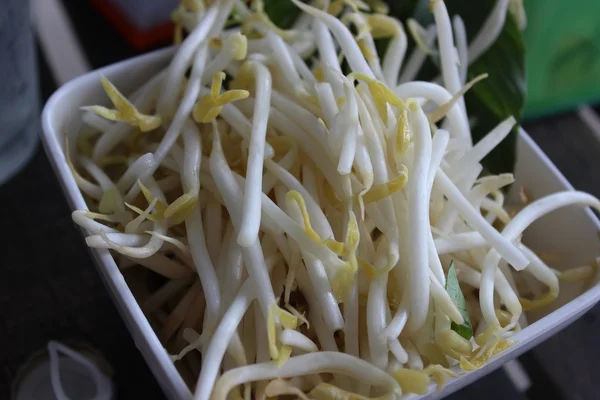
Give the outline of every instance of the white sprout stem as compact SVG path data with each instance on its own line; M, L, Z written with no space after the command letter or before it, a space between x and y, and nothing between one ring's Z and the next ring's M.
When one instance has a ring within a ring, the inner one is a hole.
M479 288L481 280L481 273L461 262L457 260L454 261L458 271L459 271L460 281L466 283L474 288Z
M248 66L252 69L255 76L256 88L256 100L254 104L252 130L249 146L246 181L244 189L242 222L239 230L238 243L245 248L258 241L258 233L260 225L261 211L262 179L266 132L269 115L271 92L271 75L265 66L256 62L248 62Z
M468 47L468 63L469 65L476 61L496 40L500 34L503 28L510 0L497 0L492 12L488 16L475 37Z
M277 91L273 89L272 96L272 100L273 106L288 118L293 121L315 140L324 148L326 147L326 138L325 129L319 122L316 116L304 108Z
M111 189L116 189L115 185L102 169L96 164L90 160L85 157L81 157L80 161L82 166L92 177L99 185L101 189L105 192ZM121 206L123 205L121 200Z
M193 275L193 271L188 267L168 258L160 254L156 254L153 256L143 259L128 257L126 257L134 261L135 265L140 265L153 271L169 279L180 279L187 278Z
M314 288L316 296L316 301L321 309L321 313L324 323L332 333L338 329L342 329L344 325L344 321L332 291L327 272L322 262L303 249L300 249L306 268L310 282ZM298 206L294 204L286 205L284 197L283 203L294 221L299 225L303 224L302 217Z
M484 198L481 203L481 208L489 213L485 216L488 223L493 224L497 218L505 224L507 224L511 219L508 213L503 207L503 199L500 201L495 201L488 198ZM497 194L498 192L494 192Z
M514 182L514 176L511 174L502 174L495 176L482 178L477 186L475 186L467 196L472 205L478 210L481 208L481 204L486 197L492 192L497 190Z
M334 269L345 268L347 264L339 259L337 255L326 246L311 239L304 229L291 218L265 194L262 192L262 211L266 218L270 218L273 221L277 221L277 225L291 238L297 242L300 246L313 256L322 261L325 265ZM235 178L242 186L246 179L236 174L235 173Z
M374 182L374 177L373 166L367 150L364 138L364 135L360 126L359 125L358 134L356 152L355 156L354 165L358 170L363 180L363 186L365 191L369 189L373 186Z
M305 4L297 0L291 0L295 5L303 11L314 16L315 18L324 23L336 38L349 64L352 71L364 73L371 78L375 78L374 74L361 51L352 34L342 22L337 18L325 12Z
M366 336L366 332L362 331L360 337L360 358L368 362L370 362L371 357L370 356L369 349L368 340ZM357 393L364 396L368 396L371 391L371 383L361 379L358 383L358 388Z
M305 164L302 165L301 173L302 171L302 183L314 201L317 206L321 209L319 197L319 187L316 175L311 165ZM327 225L332 232L327 234L330 234L333 238L333 231L331 230L331 226L327 220Z
M272 123L273 127L285 135L297 140L305 155L309 157L316 165L336 192L341 194L345 197L351 197L351 189L341 180L329 155L323 147L311 141L306 132L301 127L286 116L276 108L271 107L269 114L269 123ZM238 102L240 109L247 110L254 102L250 99L246 99Z
M379 368L386 369L388 362L388 353L389 351L386 337L381 334L386 327L388 321L386 317L387 301L387 291L388 273L383 273L374 278L370 283L367 302L367 311L366 309L369 350L372 363ZM385 253L381 251L376 268L381 268L385 267Z
M466 221L484 237L494 248L498 250L503 257L517 269L522 269L527 266L529 262L525 256L508 240L494 228L488 224L484 217L474 209L468 201L442 170L438 170L437 175L437 179L444 194Z
M120 246L133 247L140 247L146 245L150 238L148 235L124 233L118 232L103 233L111 242L119 244ZM110 246L103 237L98 234L87 236L85 240L87 245L93 248L110 248ZM100 230L104 228L102 224L102 228L97 228Z
M214 3L206 12L199 23L183 42L172 61L168 69L156 107L159 115L163 117L171 117L175 112L175 107L178 103L177 98L182 82L185 73L194 58L198 59L198 54L206 50L202 50L203 46L206 49L206 44L207 36L217 17L219 10L219 3ZM187 91L192 87L197 86L189 83ZM193 98L193 102L196 100L197 94ZM202 76L201 71L198 78Z
M595 208L596 210L600 210L600 200L586 193L573 191L553 194L535 201L531 203L518 213L502 232L503 236L510 240L514 240L532 223L543 216L555 210L566 206L578 204ZM495 314L493 301L494 283L493 277L504 276L497 271L497 266L500 259L500 255L492 249L488 253L485 259L480 292L480 301L483 315L490 326L499 326L498 318ZM514 310L509 309L512 313L514 318L518 318L520 314L519 310L520 306L517 308L515 303ZM516 270L521 270L518 267L511 263Z
M403 347L398 339L388 339L388 344L390 351L396 359L399 364L393 371L397 369L401 368L402 365L407 363L409 358L407 351Z
M402 25L399 21L393 20L397 25L397 32L391 41L386 51L383 62L383 74L384 80L388 87L393 88L397 86L398 82L400 68L403 63L407 48L407 36Z
M116 184L117 189L122 193L128 190L139 178L147 169L155 168L156 163L154 157L153 153L146 153L133 162L126 171L119 179Z
M364 127L364 135L366 147L372 164L374 181L375 184L381 184L387 182L388 176L385 155L381 138L378 137L369 112L359 94L353 86L350 85L357 101L360 119ZM387 197L377 202L377 207L382 211L382 216L386 222L379 228L389 236L390 244L389 249L392 251L397 240L397 229L394 223L395 216L391 199ZM393 266L397 261L389 259L388 263ZM348 80L344 76L343 80L348 84Z
M453 17L453 23L454 33L456 41L456 48L458 56L458 66L460 82L461 86L465 85L467 79L468 65L468 48L466 30L464 23L462 19L458 14Z
M580 205L586 207L591 207L596 210L600 210L600 200L593 196L584 192L572 191L567 191L549 195L533 202L528 205L515 215L509 224L502 230L502 235L509 240L514 240L530 225L538 219L551 212L560 208L572 205ZM516 270L522 270L516 265L511 263Z
M454 45L454 41L452 27L449 15L447 9L443 0L434 0L431 4L438 33L438 43L440 54L442 75L446 87L450 93L455 94L459 92L461 88L460 77L458 69L458 63L456 49ZM470 128L465 132L461 132L466 141L470 145L472 140L470 133ZM457 103L462 110L465 110L464 98L461 96ZM462 113L465 120L467 119L466 114Z
M429 268L434 274L437 280L441 285L445 285L445 281L446 281L443 268L439 256L433 237L431 230L428 235L428 239L427 248L429 255Z
M356 88L357 93L359 94L360 98L369 114L371 121L373 125L375 135L381 143L384 143L386 139L386 127L377 109L373 100L374 97L366 85L358 85ZM385 107L387 108L387 113L390 114L392 110L391 106L389 104ZM365 125L365 131L369 132L369 127Z
M489 245L486 239L478 232L465 232L434 239L434 243L438 254L442 255L461 252L478 248L485 247Z
M324 213L317 203L315 198L308 192L306 187L300 182L289 172L278 164L270 160L265 160L265 166L269 172L270 172L290 190L298 191L304 199L306 204L307 210L310 216L312 225L317 233L323 240L329 238L333 238L333 231Z
M208 63L205 70L202 75L201 84L205 83L214 77L219 72L225 69L233 60L238 59L243 53L245 56L246 37L238 33L234 33L226 38L223 44L223 48L222 49L213 60Z
M99 232L100 234L111 248L123 255L138 259L144 259L155 255L160 250L164 243L162 236L166 235L167 227L167 221L164 219L154 222L153 231L157 234L153 234L147 244L141 247L126 247L110 241L103 231ZM148 183L148 187L155 197L164 202L165 198L163 193L160 190L153 179L149 179Z
M418 81L400 84L395 90L395 93L402 98L424 98L430 100L440 107L452 100L452 94L445 88L434 83ZM448 110L447 117L450 124L450 132L453 137L459 139L464 143L471 144L470 131L466 115L457 102Z
M230 222L226 222L225 232L223 238L221 246L218 250L218 260L216 264L216 273L222 291L224 288L227 270L230 266L231 261L229 260L230 253L237 253L233 259L241 261L241 251L234 246L232 246L232 240L239 247L236 241L232 239L234 235L234 231L233 226ZM232 277L232 283L235 288L234 290L236 293L241 283L236 279L234 274ZM224 298L228 296L223 295Z
M324 23L318 20L314 20L313 28L315 32L317 46L321 62L321 66L325 80L331 84L333 91L336 96L342 96L342 83L338 75L333 71L341 72L337 56L335 44L327 27Z
M398 337L405 327L408 320L409 314L409 310L406 304L409 298L409 294L403 296L401 303L397 311L392 320L382 333L382 335L389 339L393 339Z
M219 372L219 368L228 345L239 324L249 307L251 302L256 296L256 288L252 285L249 279L242 287L236 297L223 316L208 346L196 385L197 390L194 394L194 400L208 400Z
M183 169L181 175L183 188L185 192L198 196L200 191L200 172L202 157L202 144L200 138L201 137L200 132L195 123L189 118L184 126L183 135L184 146Z
M398 79L398 83L402 84L414 80L421 68L428 55L419 46L415 46L411 55L405 64ZM427 49L431 47L436 36L437 30L436 26L433 24L428 27L423 37L423 42Z
M446 202L442 215L437 219L436 226L441 232L448 233L453 229L458 218L458 210L450 203ZM469 190L473 185L477 178L482 173L483 167L481 164L477 164L466 172L463 178L456 183L456 187L462 194L466 196ZM438 184L437 189L440 189Z
M284 345L288 345L302 350L307 353L318 352L318 348L314 342L310 339L301 333L295 330L289 329L284 329L279 336L280 342Z
M430 193L428 200L428 204L430 199L436 172L440 167L449 139L449 132L445 130L440 129L435 132L433 137L432 144L431 162L430 163L427 180L428 187L427 192ZM429 264L436 277L441 284L445 286L445 276L433 238L431 230L429 230L428 246L429 258Z
M330 149L339 154L338 171L341 175L349 175L354 162L357 149L359 128L358 110L358 106L355 98L352 94L352 89L345 83L343 87L347 102L342 112L337 113L330 125L331 129L328 139Z
M88 216L89 211L85 210L75 210L71 215L74 222L81 227L92 233L97 234L101 232L108 233L122 233L117 230L104 225L97 222L89 217Z
M496 289L514 319L518 319L522 312L522 308L517 297L504 276L497 268L499 262L501 258L500 254L496 250L491 249L486 256L483 263L483 271L481 275L479 297L482 314L488 326L500 327L500 323L495 313L494 300L494 288L496 284Z
M459 179L471 168L478 163L506 138L516 124L516 120L512 117L509 117L494 128L476 144L463 155L462 157L452 164L451 169L448 173L455 181Z
M77 186L81 191L83 193L95 200L99 201L103 197L103 192L102 188L98 185L89 181L81 176L72 164L70 164L70 168Z
M343 329L344 321L335 298L332 293L330 284L322 262L308 254L301 252L304 259L309 278L315 290L316 300L321 308L321 314L323 321L327 326L329 331L333 332L339 329Z
M410 315L407 327L413 332L419 329L424 324L429 306L429 295L430 287L428 278L429 260L428 245L429 229L429 206L427 186L427 177L430 165L432 146L431 134L427 118L421 108L417 105L412 107L409 116L409 120L413 129L415 152L415 159L412 169L412 178L410 184L410 191L408 196L409 210L408 216L411 233L408 239L410 250L408 255L410 268L409 267L410 295Z
M218 13L208 35L209 37L224 33L223 29L232 11L234 3L234 0L219 0L218 5Z
M290 49L290 45L286 44L286 49L287 47L290 54L295 67L302 78L308 85L312 86L318 82L316 78L300 54L292 49Z
M91 111L85 111L83 114L82 119L85 124L93 128L98 131L103 133L111 129L115 124L114 122L107 120L103 118Z
M359 317L358 282L358 278L356 277L348 294L348 296L344 304L344 346L345 352L356 357L359 357Z
M246 140L249 141L252 129L252 125L250 121L237 107L234 103L228 103L224 105L220 115L233 129L237 133ZM266 159L271 159L274 155L274 151L271 145L265 142L264 157ZM210 94L209 89L201 89L201 94Z
M359 12L352 12L344 15L341 20L345 25L354 24L355 27L359 34L355 41L361 42L369 54L368 55L361 51L365 57L376 79L383 81L384 79L376 47L367 22L363 14ZM367 29L363 29L364 26Z
M408 356L408 361L407 363L409 367L414 370L423 370L424 363L416 347L412 341L408 340L405 344L405 348L407 352Z
M358 130L356 125L350 125L343 139L337 170L340 175L349 175L352 171L352 166L354 163L356 154L358 138Z
M185 222L185 226L191 253L206 299L205 322L205 329L209 336L215 327L221 312L221 295L217 277L207 247L207 241L204 234L204 229L200 207L197 206ZM185 168L181 177L184 188L198 196L200 185L199 176L202 158L202 150L199 132L194 123L188 119L185 125L183 135L185 150L183 163Z
M242 224L241 207L243 200L242 192L224 156L220 140L220 136L216 129L216 122L213 127L213 147L210 158L210 170L216 184L230 216L236 232L240 232L240 228ZM243 249L243 256L245 265L249 275L254 281L256 285L258 293L258 297L265 319L267 315L269 307L275 303L275 297L265 265L265 261L258 239ZM259 185L259 194L263 194Z
M207 304L205 314L205 327L210 333L215 327L221 312L221 295L217 278L214 267L207 249L201 212L199 208L196 208L185 222L186 230L192 257L205 294Z
M557 275L553 272L551 268L546 265L533 251L524 245L519 245L522 252L528 257L531 262L528 268L527 267L527 272L531 273L534 277L543 283L548 286L551 291L555 291L557 296L559 289L559 281Z
M304 90L303 83L295 65L289 50L283 39L278 35L271 31L267 31L266 34L266 39L270 46L272 53L271 53L278 65L285 81L294 88L297 94Z
M276 362L257 364L251 366L236 368L226 372L217 382L211 398L215 400L224 400L234 387L247 382L262 380L269 380L277 378L288 378L319 373L339 373L363 381L368 382L372 385L385 389L387 393L400 394L401 390L399 384L389 375L384 371L359 358L346 354L326 351L317 353L311 353L290 358L282 367L278 366Z
M306 59L310 58L314 53L316 49L316 40L315 36L312 32L304 31L305 32L300 32L294 40L289 43L293 51L297 54L299 58Z
M284 157L281 158L277 164L283 169L287 171L296 163L298 155L298 148L299 147L295 146L286 153ZM262 189L263 193L268 194L274 188L277 183L277 177L271 173L267 173L263 178L263 184Z
M299 287L307 302L311 313L311 324L314 328L322 349L326 351L339 351L333 335L333 332L325 326L319 303L318 303L315 289L312 285L308 276L307 270L300 265L297 271L296 277Z
M172 309L163 325L157 334L160 339L165 342L169 341L173 336L179 327L183 324L185 316L193 302L197 298L201 295L201 290L199 281L195 281L194 283L179 300L176 306Z
M332 88L332 84L326 82L323 82L315 84L315 92L322 110L326 124L330 127L334 124L335 116L338 114L339 110L334 93Z
M438 280L431 270L428 272L431 291L431 297L434 299L436 307L440 307L442 312L450 318L454 322L460 325L464 323L464 320L457 307L449 296L448 292L446 290Z
M184 167L184 152L183 148L176 143L174 143L171 147L169 156L173 159L176 165L177 171L181 171ZM188 123L188 121L185 122Z
M212 196L207 202L205 209L206 233L208 253L212 260L214 265L218 264L219 250L223 244L222 239L222 208L220 203L218 203Z

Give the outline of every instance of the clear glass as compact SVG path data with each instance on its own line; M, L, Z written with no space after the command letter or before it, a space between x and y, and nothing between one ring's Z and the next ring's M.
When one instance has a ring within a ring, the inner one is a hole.
M5 182L26 165L37 147L40 127L39 112L39 91L37 67L33 34L30 20L29 1L25 0L3 0L0 9L0 184Z

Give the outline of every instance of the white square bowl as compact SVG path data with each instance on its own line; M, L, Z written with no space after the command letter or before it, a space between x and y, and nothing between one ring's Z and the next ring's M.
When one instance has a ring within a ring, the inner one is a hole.
M75 134L81 125L80 106L106 103L106 97L100 84L99 75L106 75L123 93L129 93L169 63L174 49L169 48L131 59L91 72L64 85L51 97L44 108L42 118L44 147L72 209L87 209L86 205L66 162L64 152L65 134ZM191 398L191 393L165 351L140 308L108 250L90 249L101 276L130 332L137 346L168 398L178 400ZM583 294L581 285L561 284L561 293L554 305L543 313L529 314L530 322L535 321L514 336L518 343L489 361L483 368L451 380L441 392L419 397L423 399L439 399L478 379L546 339L568 325L587 311L600 300L600 282L596 276L594 282ZM584 264L600 254L600 243L597 234L600 230L600 223L589 209L570 207L554 212L532 225L525 234L524 241L537 250L560 251L565 261L559 268ZM564 190L574 190L569 183L528 135L521 129L518 139L517 160L515 171L516 183L513 187L525 186L534 198Z

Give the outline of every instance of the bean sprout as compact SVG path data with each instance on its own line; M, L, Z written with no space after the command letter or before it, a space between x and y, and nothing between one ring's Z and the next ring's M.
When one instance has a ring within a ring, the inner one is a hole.
M527 203L515 214L507 208L501 189L514 181L512 174L482 175L482 160L512 132L517 120L509 117L473 146L463 94L486 74L466 83L467 67L496 39L510 2L499 0L481 32L469 44L460 15L450 18L442 0L431 0L435 24L424 28L409 20L407 27L419 46L406 58L407 38L403 24L384 13L379 1L346 0L305 2L291 0L303 13L290 30L282 30L269 20L261 0L253 0L251 8L240 0L184 0L173 16L181 43L168 64L128 97L104 77L100 80L114 108L93 105L81 108L83 127L66 146L66 161L89 209L73 211L72 220L86 231L88 246L113 253L164 347L183 374L196 382L194 400L255 399L291 394L304 399L356 398L426 393L432 379L440 385L456 371L476 369L513 343L509 336L526 325L525 312L544 308L557 299L561 285L591 279L598 264L562 271L520 239L528 226L557 208L575 205L600 209L600 201L590 195L573 191L553 194ZM440 55L441 83L413 81L427 54ZM223 30L233 8L242 29ZM378 38L390 38L386 54L378 54L374 42Z

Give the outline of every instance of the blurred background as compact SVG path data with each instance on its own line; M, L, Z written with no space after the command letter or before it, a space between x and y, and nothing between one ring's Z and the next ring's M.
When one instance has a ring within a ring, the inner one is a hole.
M112 368L119 398L159 399L164 398L122 322L97 273L80 235L71 221L69 209L38 140L40 109L55 89L82 73L172 44L172 27L169 21L170 12L179 4L178 0L29 0L4 0L0 12L0 127L0 254L0 399L7 398L20 370L32 353L44 347L49 339L87 342L102 353ZM523 0L529 22L523 34L526 48L527 96L523 126L575 187L599 196L600 192L594 172L600 169L600 119L594 105L600 98L600 7L597 0L581 0L576 3L557 0ZM450 397L454 399L475 396L490 399L597 399L600 385L594 372L600 352L597 342L600 332L600 309L596 307L576 323L512 363Z

